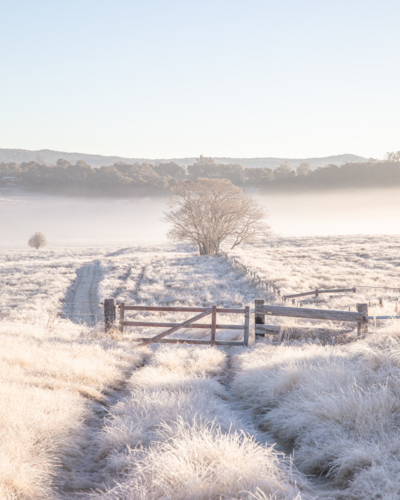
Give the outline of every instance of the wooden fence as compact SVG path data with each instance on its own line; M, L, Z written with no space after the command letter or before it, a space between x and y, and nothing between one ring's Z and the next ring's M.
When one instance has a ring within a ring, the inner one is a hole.
M152 343L180 343L227 346L248 346L249 338L250 309L248 306L242 309L228 308L219 308L215 305L207 308L197 307L167 307L145 306L131 306L121 303L117 306L115 299L105 299L104 304L105 326L106 332L117 326L122 334L124 331L124 327L144 327L159 328L169 327L168 329L153 337L138 338L142 346ZM180 323L139 321L130 321L125 319L125 311L164 312L190 312L199 314ZM183 339L165 339L165 337L182 328L207 329L211 330L211 336L210 340ZM216 330L240 330L244 332L243 341L232 341L216 340ZM217 314L237 314L244 315L244 324L240 325L220 324L217 323ZM195 322L211 314L211 324L199 324ZM117 321L117 307L119 311L119 320Z
M356 293L357 289L354 287L352 288L330 289L319 289L307 292L300 293L287 295L282 296L283 300L292 299L300 297L313 295L318 298L319 294L330 293L336 293L351 292Z
M262 290L275 294L280 298L281 294L279 287L275 283L266 281L260 277L257 273L257 271L241 263L237 258L230 256L224 251L220 250L218 255L230 262L232 266L239 270L246 275L253 284L257 286Z
M357 312L331 310L315 309L265 305L265 300L255 300L255 335L275 334L279 334L280 328L276 325L265 325L265 316L279 316L318 320L324 320L344 322L356 322L358 325L358 335L364 333L368 333L368 320L385 320L394 318L399 320L400 316L395 315L393 316L372 316L368 315L368 304L356 304Z

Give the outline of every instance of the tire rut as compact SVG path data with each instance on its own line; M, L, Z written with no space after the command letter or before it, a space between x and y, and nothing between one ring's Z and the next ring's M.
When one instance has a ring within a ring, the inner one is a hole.
M88 414L78 432L77 443L72 446L72 451L62 461L63 465L53 483L55 492L60 500L76 500L86 498L94 491L101 491L114 480L113 475L107 468L107 454L102 453L101 446L102 442L101 435L104 428L106 418L109 414L112 407L129 395L128 382L133 372L141 369L148 363L145 358L141 366L134 365L124 372L124 378L118 383L118 387L111 387L104 392L104 399L100 401L92 400L88 409ZM97 309L90 306L98 306L98 283L102 276L99 260L86 264L78 269L76 281L67 292L67 299L64 311L64 315L76 323L85 323L93 327L96 323ZM137 278L132 295L136 296L140 290L141 283L145 275L146 266L143 267ZM122 276L126 279L131 275L131 268Z
M85 264L78 269L75 281L71 286L67 292L64 306L63 315L68 318L74 323L83 324L93 327L102 316L102 311L99 303L98 288L98 284L102 277L100 262L97 260L92 262Z
M273 435L267 432L261 428L260 424L249 409L246 408L234 392L232 385L235 375L235 371L232 365L232 348L225 348L225 352L227 356L226 376L220 381L225 388L227 396L227 402L230 408L239 418L248 429L258 444L262 446L273 446L276 451L284 457L287 464L292 464L294 454L294 450L289 450L275 439ZM302 482L301 488L309 495L315 495L316 500L318 497L318 492L321 493L323 487L321 481L317 478L307 476L299 471Z
M135 365L125 372L124 378L119 384L118 388L112 388L105 392L105 400L93 402L88 415L82 424L79 434L79 443L75 445L74 450L63 462L69 462L67 466L64 465L58 476L54 481L54 488L57 494L57 498L61 500L81 500L96 491L104 491L114 480L113 474L108 469L107 454L102 449L103 440L101 435L105 425L106 418L110 413L110 409L130 394L128 387L128 382L134 371L141 370L147 363L146 359L141 366Z

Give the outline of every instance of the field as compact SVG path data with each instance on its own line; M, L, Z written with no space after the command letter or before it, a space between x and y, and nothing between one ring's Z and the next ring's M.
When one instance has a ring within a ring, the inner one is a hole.
M145 245L125 247L80 248L2 252L0 263L1 400L0 411L0 498L11 499L220 499L357 499L398 498L400 487L400 440L398 431L400 410L400 326L397 320L372 323L367 337L358 339L355 332L328 337L326 331L341 327L322 323L323 336L310 323L277 319L284 343L270 337L258 341L249 349L154 345L149 348L139 348L135 338L161 331L156 329L127 328L123 336L119 332L103 333L101 301L106 298L142 305L254 307L254 298L264 298L269 303L280 303L279 297L265 292L224 258L198 257L190 246ZM313 307L354 310L356 302L370 302L372 314L394 314L398 292L377 287L398 287L400 237L360 237L278 238L272 242L228 252L284 293L307 291L316 288L357 287L357 294L335 294L302 300ZM210 331L187 329L174 335L180 338L208 338ZM187 318L184 313L151 314L151 320L177 321ZM237 340L241 331L217 331L217 339ZM149 320L149 313L136 313L129 316ZM226 315L224 323L237 323L238 317ZM383 308L376 303L382 297Z

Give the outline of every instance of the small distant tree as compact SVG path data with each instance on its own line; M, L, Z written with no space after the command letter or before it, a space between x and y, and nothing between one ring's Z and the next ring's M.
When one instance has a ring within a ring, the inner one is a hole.
M47 240L45 236L42 232L37 232L32 235L28 241L28 245L34 248L38 249L47 245Z
M218 253L221 244L225 242L230 244L232 249L245 241L251 242L270 235L271 231L265 220L267 216L267 210L253 198L244 195L240 188L235 186L228 179L208 179L202 178L194 181L183 181L176 184L173 189L174 196L167 202L171 210L164 213L163 221L173 224L167 236L176 241L185 241L195 244L199 250L200 255L214 255Z

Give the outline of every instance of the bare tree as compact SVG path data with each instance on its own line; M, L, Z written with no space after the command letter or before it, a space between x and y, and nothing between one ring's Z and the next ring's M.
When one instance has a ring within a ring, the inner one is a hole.
M42 232L37 232L32 235L28 241L28 245L34 248L38 249L47 245L47 240L45 236Z
M174 196L168 202L170 210L164 213L163 221L173 224L167 236L176 241L189 241L198 247L200 255L214 255L218 253L220 246L223 242L229 243L232 249L245 241L255 241L262 237L268 237L271 233L270 227L266 224L267 210L254 199L243 194L241 190L226 179L198 179L194 181L181 181L173 187Z

